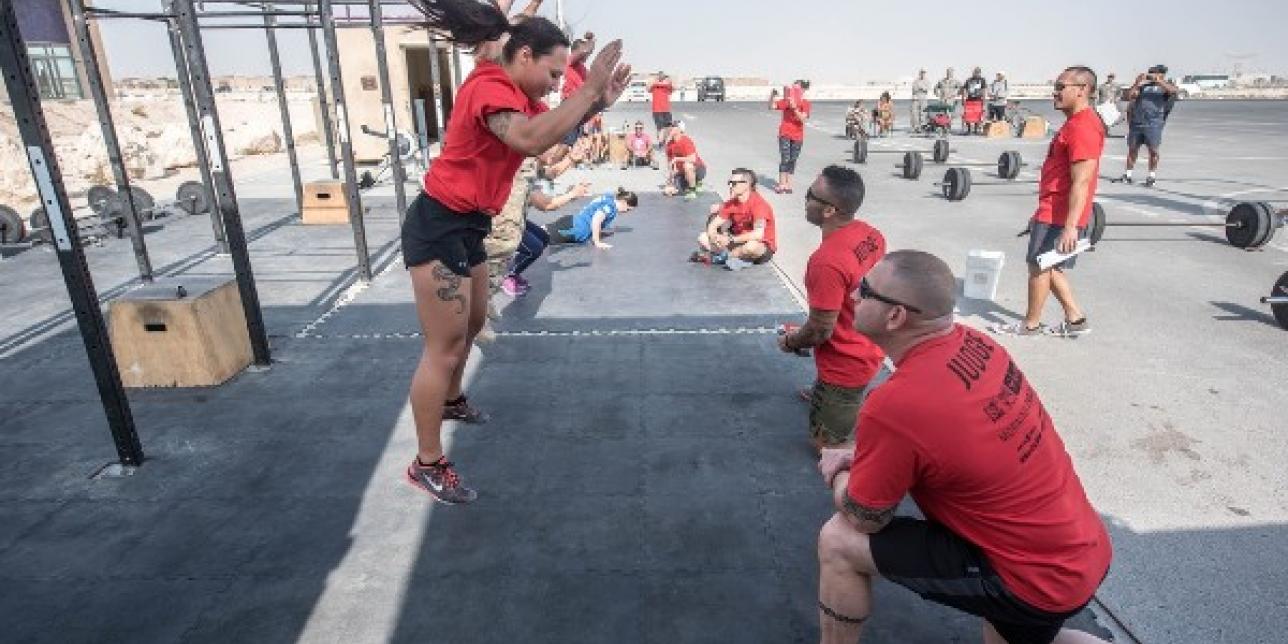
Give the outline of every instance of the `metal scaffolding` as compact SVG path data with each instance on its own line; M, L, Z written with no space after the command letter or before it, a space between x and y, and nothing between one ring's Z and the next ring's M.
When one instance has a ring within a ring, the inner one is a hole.
M128 230L142 281L149 282L154 278L141 224L142 218L124 161L89 28L90 19L142 19L166 24L182 96L216 243L231 258L255 365L270 365L271 353L201 34L208 29L260 29L266 36L298 211L303 209L303 187L275 32L280 29L304 29L308 32L330 170L334 179L342 169L360 279L371 280L372 273L357 179L336 34L340 28L369 28L374 38L386 133L400 222L406 209L406 170L402 164L383 28L390 25L423 25L405 17L385 19L383 7L407 7L402 0L275 0L261 4L244 0L166 0L162 12L125 12L83 5L83 0L67 0L112 170L125 212L120 213ZM6 85L69 294L121 463L133 466L143 462L143 453L63 180L43 114L38 91L18 26L13 0L0 0L0 70L9 81ZM441 135L443 111L437 52L431 31L429 38L434 100ZM369 17L336 19L334 6L366 8ZM329 79L324 79L315 33L322 30ZM257 18L262 22L202 24L206 19ZM205 5L235 5L246 10L208 12Z

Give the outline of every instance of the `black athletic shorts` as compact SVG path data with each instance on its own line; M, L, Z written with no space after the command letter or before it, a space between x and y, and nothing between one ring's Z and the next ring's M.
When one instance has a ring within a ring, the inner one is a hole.
M562 216L553 222L546 224L544 227L545 232L549 235L549 244L575 244L582 242L570 236L565 235L559 231L573 228L573 214L568 214Z
M654 112L652 114L656 129L660 130L671 126L673 122L671 112Z
M912 590L924 599L948 606L985 619L1011 644L1048 644L1053 641L1066 620L1080 611L1083 607L1062 613L1052 613L1032 607L1010 592L979 549L939 524L908 517L896 517L886 528L870 536L870 549L879 573L886 579Z
M487 256L482 240L491 232L492 218L480 212L456 213L422 191L410 204L401 230L401 243L405 267L412 267L439 260L456 275L470 278L470 269L486 262Z
M1056 249L1059 239L1063 233L1064 225L1054 225L1032 220L1030 224L1029 243L1026 253L1026 262L1031 265L1038 265L1037 256ZM1076 254L1051 268L1062 271L1074 268L1078 258ZM1082 227L1078 229L1078 239L1085 239L1088 233L1087 228Z

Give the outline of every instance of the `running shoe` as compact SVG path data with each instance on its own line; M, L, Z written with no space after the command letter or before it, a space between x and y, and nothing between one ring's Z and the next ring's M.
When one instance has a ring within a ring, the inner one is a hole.
M525 293L530 290L531 286L529 282L526 278L521 275L514 275L515 279L518 283Z
M431 465L421 465L418 459L414 459L405 472L409 483L431 495L438 502L451 505L469 503L477 499L477 491L463 486L452 462L441 458Z
M1042 336L1047 333L1047 328L1045 324L1041 323L1036 327L1028 327L1023 320L1008 324L996 324L989 327L990 331L996 334L1003 335L1010 335L1024 337Z
M1130 185L1134 183L1132 176L1128 173L1123 173L1116 181L1117 183L1121 183Z
M508 295L515 297L519 297L525 294L527 289L522 284L516 276L511 275L504 278L501 285L501 289Z
M1153 187L1156 182L1156 177L1152 176L1148 176L1143 185L1147 188Z
M461 395L456 401L449 401L445 403L442 416L443 420L456 420L471 424L485 424L490 418L488 414L470 405L465 395Z
M1092 329L1085 317L1083 319L1075 323L1066 320L1055 326L1047 329L1047 333L1053 336L1073 339L1083 335L1090 334Z
M690 189L684 193L683 198L687 201L691 201L697 198L697 189Z

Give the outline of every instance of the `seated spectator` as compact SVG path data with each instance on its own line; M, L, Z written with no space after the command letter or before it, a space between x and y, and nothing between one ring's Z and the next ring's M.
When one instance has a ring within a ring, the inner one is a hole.
M616 194L606 193L588 203L582 210L577 213L564 216L544 227L551 244L576 244L592 241L596 248L607 250L613 246L601 241L606 231L614 222L617 216L630 211L639 204L635 193L619 188Z
M668 196L683 194L686 200L696 199L697 191L706 174L706 165L698 154L693 139L687 135L685 124L681 121L676 121L671 128L671 133L666 148L668 163L668 183L663 192Z
M729 198L722 204L712 206L706 229L697 237L701 251L696 251L690 259L700 263L724 264L728 270L738 270L749 265L766 263L772 258L776 248L776 225L772 207L756 190L757 180L753 171L743 168L732 170L729 182Z
M846 136L851 139L868 138L868 128L871 120L870 113L866 108L863 100L856 100L850 109L848 109L846 115Z
M636 121L632 131L626 135L626 145L628 152L628 158L626 167L643 166L657 167L653 154L652 140L645 130L642 121Z

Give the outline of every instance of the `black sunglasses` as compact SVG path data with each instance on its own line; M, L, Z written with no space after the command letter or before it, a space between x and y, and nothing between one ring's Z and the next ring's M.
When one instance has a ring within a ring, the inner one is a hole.
M826 200L822 199L818 197L812 192L812 188L807 188L806 197L806 201L815 201L826 206L830 206L834 208L839 210L835 204Z
M892 306L901 306L913 313L922 313L922 310L916 307L894 299L876 293L871 287L866 277L861 279L858 291L859 299L873 299Z
M1084 83L1069 83L1055 82L1054 85L1054 91L1059 92L1063 91L1066 87L1085 87L1088 85Z
M738 184L744 184L749 182L746 180L730 180L727 182L730 187L732 187Z

